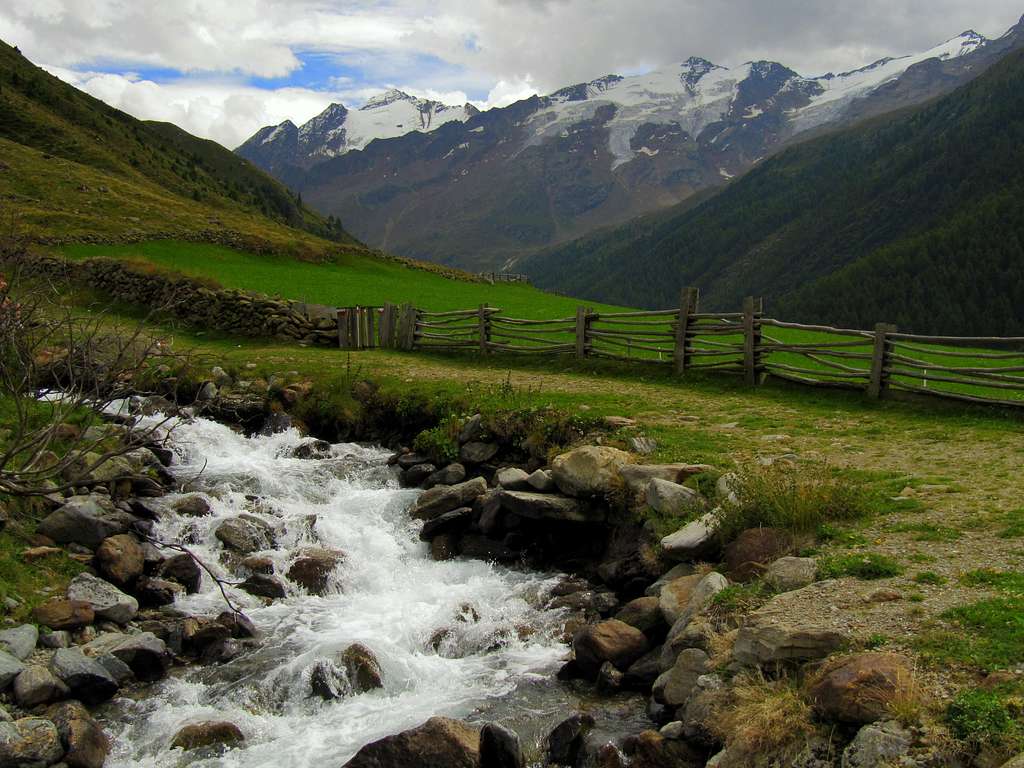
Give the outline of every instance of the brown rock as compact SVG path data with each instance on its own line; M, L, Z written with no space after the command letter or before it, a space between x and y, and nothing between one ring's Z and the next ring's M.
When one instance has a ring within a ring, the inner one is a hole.
M321 595L326 591L332 572L344 559L343 553L337 550L321 548L308 548L300 551L299 556L291 565L286 575L288 579L305 588L310 594Z
M573 639L573 646L576 657L576 663L582 673L592 679L596 676L604 662L609 661L619 670L626 670L634 662L646 653L649 648L648 640L640 630L616 619L611 619L595 625L588 626L579 631Z
M659 596L659 605L664 618L668 625L673 625L679 618L688 606L696 588L703 578L703 574L697 573L674 579L663 586Z
M244 737L239 728L232 723L211 721L186 726L179 730L172 741L171 748L180 748L187 751L200 748L216 747L225 750L244 742Z
M374 742L363 747L343 768L479 768L479 737L477 729L463 722L441 717L433 717L419 727Z
M631 756L630 768L665 768L669 766L673 768L696 768L705 764L703 757L685 741L678 739L668 739L655 731L644 731L628 741L625 749Z
M792 538L789 533L780 529L768 528L758 528L744 530L734 541L727 545L724 551L724 561L729 577L736 581L749 581L761 575L770 563L787 554L792 546Z
M63 760L70 768L102 768L111 747L110 741L99 724L94 720L84 706L75 700L51 706L45 714L56 726L63 746L66 751Z
M661 611L659 597L647 596L635 599L625 604L615 616L615 618L640 630L650 637L655 634L662 633L668 629Z
M885 716L892 701L907 690L913 683L913 664L906 656L890 653L868 652L846 657L826 666L809 692L817 713L826 719L847 723L863 724L873 722Z
M433 560L438 561L450 560L457 556L459 537L455 534L446 533L436 536L431 542L431 556Z
M95 618L95 613L90 603L62 598L53 598L33 609L33 617L37 623L55 630L75 630L91 624Z
M145 561L143 549L135 538L128 534L118 534L104 540L96 551L96 557L101 573L118 586L128 586L143 574Z

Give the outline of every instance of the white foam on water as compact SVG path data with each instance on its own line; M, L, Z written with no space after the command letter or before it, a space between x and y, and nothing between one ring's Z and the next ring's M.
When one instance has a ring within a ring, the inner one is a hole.
M173 495L155 534L163 540L188 542L192 551L224 578L236 580L219 561L224 549L213 534L220 522L243 513L255 515L275 528L279 547L259 554L272 558L277 575L285 574L299 547L316 545L340 549L346 556L325 596L312 596L290 583L287 597L269 605L231 586L228 593L261 630L261 648L221 666L191 668L160 683L138 701L119 697L102 717L115 745L107 767L175 768L186 765L265 767L339 766L369 742L417 725L434 715L466 717L494 698L508 696L522 683L550 676L565 655L565 646L553 638L559 614L535 608L529 597L550 588L552 579L469 560L434 562L407 512L417 493L399 488L381 450L346 444L333 446L330 459L301 460L290 455L303 438L295 431L248 439L213 421L198 419L175 426L172 440L180 461L172 468L179 479L199 478L191 485L211 503L211 516L188 519L170 511ZM384 689L327 702L309 695L310 665L359 641L374 652L383 670ZM206 720L233 721L245 735L245 747L203 760L168 746L181 726ZM200 593L180 599L175 607L189 613L215 615L226 608L215 581L205 574ZM437 653L430 639L445 626L451 632ZM467 604L479 615L479 621L456 620Z

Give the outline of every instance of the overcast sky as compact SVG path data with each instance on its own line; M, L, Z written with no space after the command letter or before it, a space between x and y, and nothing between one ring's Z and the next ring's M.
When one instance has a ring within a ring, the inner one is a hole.
M287 119L301 124L334 100L357 107L369 96L390 86L453 103L472 101L482 107L495 106L609 73L630 74L672 64L695 54L727 66L759 59L777 60L807 76L852 69L882 57L925 50L969 28L995 38L1024 14L1024 3L1005 0L703 0L389 0L382 2L315 0L6 0L0 6L0 37L40 65L107 102L140 118L166 120L233 148L260 127Z

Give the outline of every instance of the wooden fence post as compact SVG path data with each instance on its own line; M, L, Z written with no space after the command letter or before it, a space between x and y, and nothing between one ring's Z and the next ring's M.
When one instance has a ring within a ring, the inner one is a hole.
M478 305L478 312L479 350L481 354L487 354L489 350L490 336L490 326L486 303Z
M743 348L744 368L746 383L751 386L756 386L758 382L757 348L760 336L756 314L757 303L752 295L744 298L743 307Z
M338 337L338 344L339 348L343 349L347 348L347 315L344 309L338 308L336 314Z
M576 348L575 353L577 359L583 359L588 355L587 342L590 309L583 306L578 306L576 313L576 329L575 334Z
M897 326L889 324L880 323L875 326L875 336L871 367L870 381L867 390L868 396L873 399L880 398L886 386L888 376L885 370L889 362L890 347L887 334L897 332Z
M694 287L683 288L681 295L674 350L675 360L675 370L677 374L683 374L688 366L689 358L687 347L687 335L691 320L690 316L696 312L699 299L699 290Z
M391 348L393 344L393 340L394 330L393 326L394 318L394 305L389 302L385 302L382 308L380 320L378 328L378 346L381 348Z

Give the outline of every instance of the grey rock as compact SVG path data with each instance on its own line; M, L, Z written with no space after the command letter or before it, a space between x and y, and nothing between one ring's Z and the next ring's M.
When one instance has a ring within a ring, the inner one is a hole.
M894 721L885 721L866 725L860 729L852 741L843 752L841 764L843 768L874 768L881 765L894 764L909 751L913 743L913 736L904 728Z
M652 478L645 487L645 496L648 506L660 513L668 515L684 516L700 508L702 501L700 494L696 491L679 484L658 478Z
M499 447L496 443L471 441L461 446L459 455L460 461L470 464L482 464L492 460L499 453Z
M0 631L0 650L4 650L21 660L26 659L35 649L38 641L39 633L35 625L25 624L14 628Z
M461 531L468 527L472 521L473 511L470 507L464 507L443 514L430 520L425 521L418 537L423 541L429 541L440 534Z
M437 470L424 481L423 486L426 490L439 485L455 485L463 482L466 477L466 468L460 463L456 462Z
M541 493L553 493L557 491L557 485L549 471L542 469L538 469L528 476L528 482L531 488L535 491Z
M218 390L217 385L210 381L203 384L196 396L196 402L206 402L214 400L218 394Z
M431 461L428 456L417 453L406 453L399 456L397 460L397 464L399 468L406 471L420 465L427 464Z
M674 721L667 724L660 729L659 732L664 738L676 740L684 738L684 725L682 721Z
M779 592L785 592L802 588L814 582L817 577L817 562L815 558L797 557L786 556L778 559L769 564L763 577L765 582Z
M501 506L507 511L528 519L569 521L574 522L603 522L605 518L605 511L600 505L593 505L581 499L558 495L519 491L501 491L499 495Z
M164 677L172 661L172 655L165 642L151 632L144 632L136 634L128 635L113 633L106 634L84 647L97 658L109 653L128 666L137 680L148 682L158 680Z
M274 548L274 537L272 528L265 522L259 518L252 515L243 514L237 517L226 520L220 524L214 532L217 539L221 541L226 547L242 554L251 554L255 552Z
M653 583L645 589L645 595L650 596L658 597L665 585L675 580L694 573L694 569L692 565L686 563L682 563L672 567L672 568L661 576Z
M574 497L607 496L621 485L620 469L632 461L631 455L618 449L605 446L584 446L555 457L551 465L552 476L562 493Z
M415 519L428 520L450 511L463 507L471 506L477 497L487 492L487 484L484 479L479 477L456 485L448 486L437 486L421 494L410 511L410 515Z
M721 476L716 483L716 494L719 501L723 503L732 504L738 503L739 499L734 489L738 482L738 476L734 473L726 473Z
M96 657L97 662L107 670L119 685L123 685L134 677L132 670L127 664L112 654L101 654Z
M577 760L586 737L596 724L593 716L586 714L576 714L563 721L551 731L547 740L547 758L549 763L566 766L576 765Z
M40 718L28 717L9 723L0 723L0 765L12 768L32 768L54 765L65 753L56 727L51 721Z
M14 680L14 691L15 699L20 706L26 709L66 698L69 693L69 688L46 668L39 666L29 666Z
M698 649L687 649L680 653L672 667L658 677L653 686L652 693L655 700L672 707L683 707L697 687L697 680L708 672L709 655Z
M628 443L631 450L636 453L642 455L649 455L654 453L657 448L657 441L647 436L640 435L629 438Z
M692 476L713 469L707 465L677 463L670 464L626 464L619 469L620 476L630 490L636 493L643 492L651 479L659 479L673 483L680 484Z
M85 602L91 605L97 617L105 618L120 624L125 624L133 619L138 611L138 603L135 598L122 592L113 585L88 573L81 573L74 577L68 586L67 595L69 600Z
M718 546L717 535L719 520L715 513L711 512L689 523L679 530L661 539L661 547L665 558L671 561L682 561L693 560L713 552Z
M158 569L159 578L180 584L188 594L194 594L199 591L202 579L202 572L199 566L191 556L185 553L180 553L165 560Z
M498 470L495 475L495 479L496 485L506 490L515 491L528 491L533 489L529 482L529 475L522 469L515 467L505 467Z
M847 633L827 624L827 616L823 618L786 609L792 604L807 597L816 597L820 590L828 589L830 582L823 582L799 590L778 595L765 605L748 615L743 626L739 629L733 648L733 658L741 664L749 666L771 665L793 661L805 661L824 658L849 643L852 639Z
M10 715L2 705L0 705L0 723L8 723L13 722L13 718Z
M43 647L49 649L55 649L66 648L71 645L71 637L70 632L63 630L48 632L40 636L39 644Z
M96 496L77 496L71 498L62 506L49 514L39 525L38 532L48 537L59 544L79 544L94 551L108 537L126 532L134 517L122 512L108 510L98 502Z
M78 648L60 649L55 653L50 665L51 672L67 686L75 697L88 704L97 704L107 700L118 690L118 684L112 675L95 659L85 656L79 647Z
M478 440L484 433L482 422L482 416L479 414L475 414L464 423L460 432L459 438L459 442L463 444Z
M424 463L411 467L401 473L400 481L403 486L408 487L420 487L436 470L435 464L429 463Z
M21 661L17 658L5 651L0 651L0 691L4 690L13 683L16 678L23 672L25 668Z

